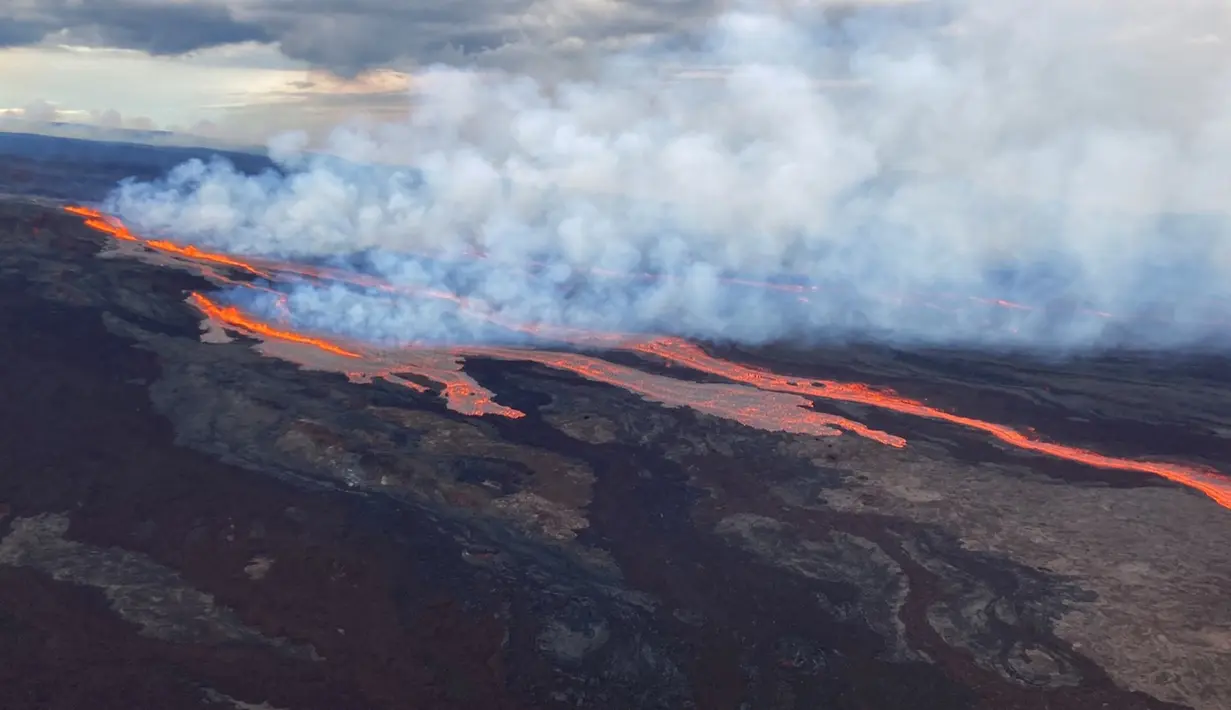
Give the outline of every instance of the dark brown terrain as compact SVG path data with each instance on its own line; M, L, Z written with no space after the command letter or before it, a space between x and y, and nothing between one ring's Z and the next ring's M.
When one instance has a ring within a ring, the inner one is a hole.
M203 344L200 315L184 296L207 285L198 276L125 258L99 258L107 239L61 211L59 175L74 174L76 200L94 200L133 166L13 157L0 172L11 194L0 199L0 700L2 708L224 708L296 710L439 708L627 708L937 710L1231 709L1231 511L1189 488L1143 473L1100 469L1011 449L979 432L859 405L817 401L816 407L907 438L901 450L851 435L816 437L765 431L689 409L655 405L630 392L533 364L469 359L465 371L526 418L471 417L448 410L440 398L377 379L368 385L259 354L246 339ZM854 347L803 352L783 348L725 354L786 372L887 386L945 409L1025 429L1051 440L1123 457L1170 460L1231 472L1231 361L1219 356L1120 356L1053 364L965 353L909 353Z

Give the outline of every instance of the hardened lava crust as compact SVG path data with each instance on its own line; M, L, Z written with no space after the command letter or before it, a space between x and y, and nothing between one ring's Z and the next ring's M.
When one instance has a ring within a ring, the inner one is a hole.
M860 404L815 400L815 409L906 439L902 448L851 433L820 436L787 433L646 396L536 363L467 357L464 374L522 417L468 415L448 408L437 387L309 369L256 349L246 333L210 338L188 296L210 286L196 274L107 253L108 239L49 199L16 196L0 200L0 602L0 706L7 708L550 708L1131 709L1231 708L1231 511L1197 491L1147 473L1098 468L1014 448L980 431ZM866 348L709 352L786 373L887 387L938 407L1112 456L1178 462L1231 472L1231 387L1226 360L1127 355L1059 364L964 353L906 353ZM644 362L646 376L715 380Z

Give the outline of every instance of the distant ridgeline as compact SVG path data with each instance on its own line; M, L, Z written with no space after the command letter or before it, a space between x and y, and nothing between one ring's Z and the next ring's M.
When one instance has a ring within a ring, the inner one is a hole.
M237 170L249 174L278 168L264 155L195 147L150 145L140 143L65 137L0 131L0 192L20 194L76 201L101 201L118 182L130 177L142 180L156 180L177 165L193 159L209 160L218 157L231 162Z

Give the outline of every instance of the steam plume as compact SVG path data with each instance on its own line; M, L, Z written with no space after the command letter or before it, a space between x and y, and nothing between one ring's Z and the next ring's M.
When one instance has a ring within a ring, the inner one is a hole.
M327 261L378 274L394 283L456 291L513 320L746 341L872 337L910 343L1084 349L1126 339L1133 345L1180 347L1223 338L1231 288L1231 234L1224 204L1231 178L1231 12L1218 0L960 0L853 9L839 16L824 8L785 4L738 9L715 18L703 36L603 59L589 76L554 81L494 71L436 67L418 76L406 122L372 129L339 128L330 140L330 157L309 153L294 134L271 146L283 172L245 176L224 163L189 162L158 183L124 183L106 205L132 227L231 252ZM492 337L438 302L305 284L290 293L293 310L311 326L377 339L456 341ZM740 285L748 280L818 287L807 291ZM656 278L610 276L610 272L656 274ZM1029 306L1004 309L997 298Z

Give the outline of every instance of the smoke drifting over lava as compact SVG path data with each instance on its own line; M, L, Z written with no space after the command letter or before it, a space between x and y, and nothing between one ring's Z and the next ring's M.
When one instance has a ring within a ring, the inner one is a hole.
M739 340L875 337L906 343L1081 349L1127 340L1133 345L1179 347L1224 338L1231 285L1231 225L1221 203L1231 180L1231 51L1219 33L1231 28L1231 9L1215 1L1002 0L856 8L839 17L820 8L784 5L749 7L715 18L703 36L607 58L589 76L555 81L497 72L438 67L419 75L406 122L370 130L340 128L331 139L332 158L305 152L292 135L274 147L284 172L246 177L225 164L188 163L157 183L127 183L105 205L137 231L221 252L294 259L369 273L399 287L447 290L510 322ZM290 288L294 313L315 328L379 340L469 342L493 337L444 312L442 302L313 281ZM272 313L260 299L245 306Z

